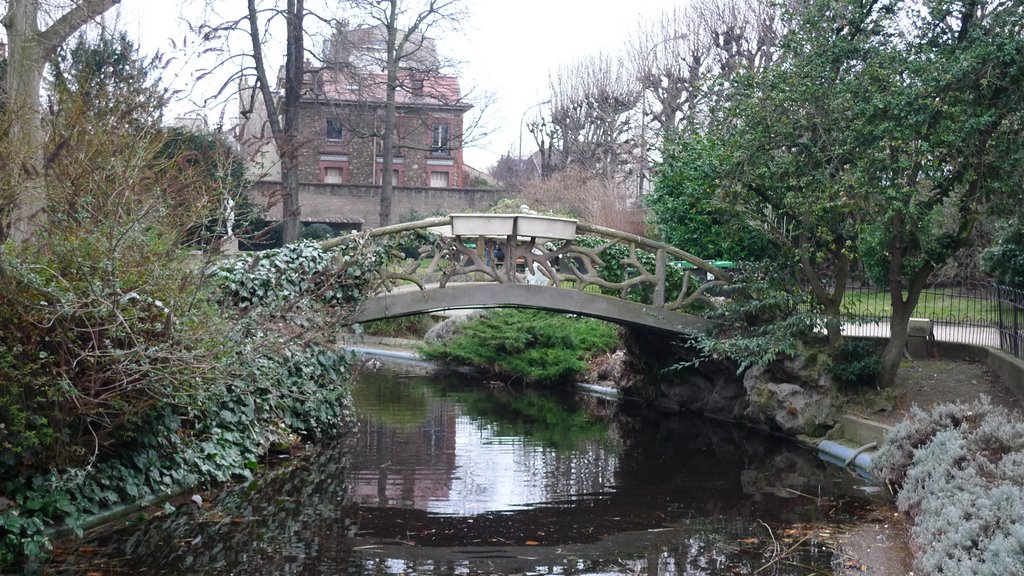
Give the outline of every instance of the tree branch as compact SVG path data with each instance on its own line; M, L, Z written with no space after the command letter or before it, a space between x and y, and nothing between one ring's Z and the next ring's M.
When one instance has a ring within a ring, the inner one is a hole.
M83 0L70 9L38 35L42 44L44 57L47 61L55 55L57 48L65 42L72 34L94 18L118 4L121 0Z

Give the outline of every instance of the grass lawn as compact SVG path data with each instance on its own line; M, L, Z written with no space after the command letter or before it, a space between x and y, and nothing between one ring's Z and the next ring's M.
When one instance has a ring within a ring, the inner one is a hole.
M914 317L927 318L937 321L960 322L995 325L999 323L999 303L986 290L973 295L956 288L937 288L924 291L913 314ZM888 292L878 291L853 290L846 292L843 305L844 311L848 316L865 317L889 317L891 313L890 298ZM1013 311L1003 309L1004 317L1011 315Z

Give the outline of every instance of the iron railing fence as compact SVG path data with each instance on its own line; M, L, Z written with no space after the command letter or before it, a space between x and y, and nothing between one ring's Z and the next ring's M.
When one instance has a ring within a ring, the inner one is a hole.
M931 287L924 290L913 314L914 318L927 318L933 322L933 331L936 340L988 346L1001 349L1020 358L1024 357L1024 291L990 283L970 281ZM844 301L844 333L849 335L889 337L890 294L887 289L855 287L847 289Z

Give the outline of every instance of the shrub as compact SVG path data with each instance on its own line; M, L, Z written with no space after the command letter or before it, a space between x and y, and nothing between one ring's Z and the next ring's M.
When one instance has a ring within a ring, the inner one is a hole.
M1001 228L995 245L985 250L982 255L983 267L986 272L993 275L999 283L1009 287L1018 288L1024 288L1024 218L1014 218Z
M696 358L679 363L672 368L686 368L713 358L727 361L737 366L737 374L752 366L766 366L784 356L795 356L807 340L813 339L818 317L814 309L815 303L807 292L802 291L790 281L783 264L765 263L745 263L733 276L731 284L721 289L726 298L721 307L708 313L707 317L718 324L713 334L696 334L686 342L696 353Z
M246 476L271 445L301 437L316 438L339 430L347 413L347 359L318 328L362 295L381 252L349 241L330 253L304 243L226 264L209 279L207 262L192 260L183 249L189 242L209 246L211 229L223 230L223 198L238 191L235 179L220 173L220 157L173 140L161 127L155 106L163 99L146 90L132 92L140 101L95 97L119 86L109 78L81 76L88 84L54 86L46 180L47 220L28 243L0 245L0 566L38 561L49 544L43 529L64 524L80 531L83 518L105 507L186 487ZM109 70L112 59L99 52L81 71ZM8 172L2 183L17 182Z
M452 364L468 365L486 368L501 377L539 384L552 384L571 381L586 370L585 360L595 354L613 349L616 342L616 332L612 325L596 320L535 310L515 309L501 309L486 316L466 321L458 326L454 337L443 342L424 345L420 352L427 358Z
M318 241L332 238L335 234L334 230L329 225L322 223L314 223L303 227L301 234L301 239L308 240L314 240Z
M368 335L401 338L422 338L434 324L429 315L423 314L413 315L379 320L362 324L362 332Z
M965 576L1021 574L1020 558L1024 557L1024 506L1019 497L1024 481L1024 423L984 399L972 404L939 405L926 414L915 407L910 419L900 424L889 435L872 463L879 477L900 490L897 501L899 508L913 517L912 540L918 552L914 568L924 574L947 576Z
M840 384L852 387L870 386L876 382L881 369L881 352L877 343L869 340L846 338L840 348L830 368L830 375Z

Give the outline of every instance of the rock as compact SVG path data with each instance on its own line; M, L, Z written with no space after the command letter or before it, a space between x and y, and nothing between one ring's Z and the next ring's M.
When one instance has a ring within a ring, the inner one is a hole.
M433 327L424 335L423 340L428 343L435 343L442 342L452 337L457 329L458 325L471 319L488 316L488 312L484 310L474 310L468 314L452 316Z
M663 382L660 387L663 394L668 398L680 405L697 412L706 413L707 404L713 392L713 383L702 376L695 374L687 374L685 378Z
M590 360L587 373L584 377L585 381L598 383L603 386L622 389L630 387L635 379L634 370L626 353L620 349L613 353L604 355Z
M799 353L792 357L786 357L779 362L776 369L784 375L781 379L802 385L807 385L824 389L830 388L832 383L827 367L829 363L828 356L822 352L817 350Z
M813 436L819 435L834 423L835 397L831 392L819 389L817 385L802 385L786 382L774 382L772 372L758 366L747 371L744 377L744 385L749 403L742 416L747 420L765 425L786 434L805 434Z

